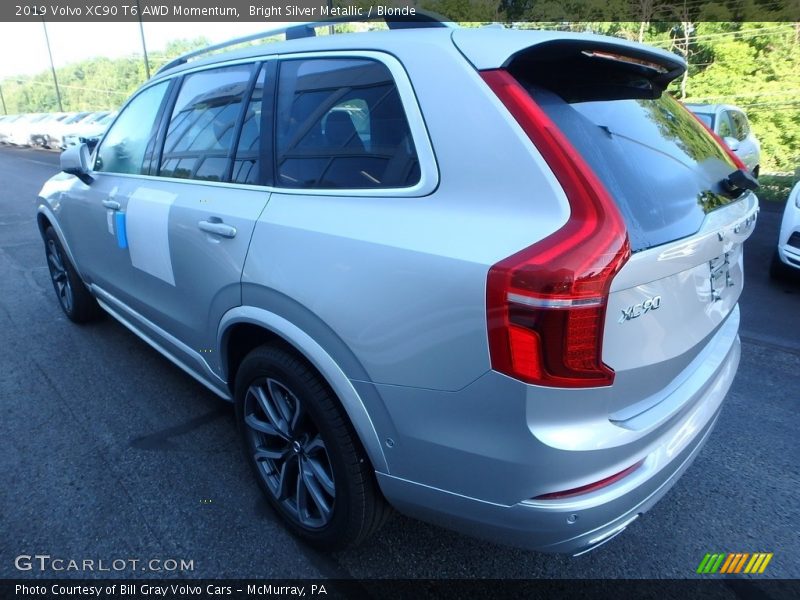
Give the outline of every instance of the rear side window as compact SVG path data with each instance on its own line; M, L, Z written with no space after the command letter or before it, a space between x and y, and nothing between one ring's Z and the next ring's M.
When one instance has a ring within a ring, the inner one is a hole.
M106 135L98 151L95 167L96 171L131 174L146 174L148 168L144 166L145 153L151 154L154 148L157 128L155 122L168 86L166 81L143 90L125 107Z
M159 172L161 176L212 181L223 181L226 177L233 146L237 121L253 70L253 65L239 65L197 72L186 76L172 112L166 135Z
M719 136L723 138L728 137L735 137L732 123L730 119L730 114L727 112L721 112L718 118L719 122L717 132Z
M734 132L734 137L741 141L747 137L749 133L749 126L746 118L743 113L736 111L730 111L730 116L733 124Z
M414 186L420 179L419 165L411 133L398 91L389 69L376 60L341 58L285 60L281 65L278 83L276 155L276 183L278 187L320 189L400 188Z

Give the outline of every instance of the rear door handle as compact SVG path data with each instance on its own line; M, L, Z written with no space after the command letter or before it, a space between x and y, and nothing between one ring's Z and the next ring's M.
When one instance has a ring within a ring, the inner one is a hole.
M198 222L198 227L205 232L228 238L234 238L237 232L235 227L223 223L222 221L212 217L211 220L202 220Z
M104 200L102 201L102 205L106 208L112 210L120 210L121 206L119 202L113 200L107 199L109 200Z

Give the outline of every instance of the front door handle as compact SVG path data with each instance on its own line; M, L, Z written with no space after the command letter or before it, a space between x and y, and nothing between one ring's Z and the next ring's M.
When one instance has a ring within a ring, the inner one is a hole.
M112 210L120 210L121 206L119 202L112 200L108 199L102 201L102 205L106 208Z
M211 220L202 220L198 222L198 227L205 232L228 238L234 238L237 232L235 227L225 224L216 218L212 217Z

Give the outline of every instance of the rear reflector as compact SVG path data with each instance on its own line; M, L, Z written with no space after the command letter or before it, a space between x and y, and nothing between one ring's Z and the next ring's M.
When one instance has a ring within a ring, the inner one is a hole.
M644 463L644 458L642 460L620 472L611 476L596 482L575 488L562 491L545 494L535 497L534 500L549 500L566 498L590 493L611 485L622 479L637 469Z
M600 181L575 148L514 77L503 69L481 71L482 77L526 133L549 166L565 192L571 208L568 222L555 233L493 266L487 277L487 325L492 369L526 382L553 387L593 387L612 385L614 372L602 362L602 343L606 303L612 279L630 256L630 247L624 223L617 207Z
M742 161L730 148L719 135L715 132L696 114L687 107L681 103L679 103L683 108L685 110L714 138L717 143L732 161L737 168L742 169L747 172L749 172L749 170Z

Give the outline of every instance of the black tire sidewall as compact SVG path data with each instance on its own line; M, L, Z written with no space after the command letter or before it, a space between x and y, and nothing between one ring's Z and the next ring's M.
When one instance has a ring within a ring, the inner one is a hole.
M85 289L83 282L75 270L57 235L52 227L48 227L45 232L45 243L48 247L50 240L54 243L60 255L61 261L70 285L72 296L72 306L69 311L58 296L58 291L54 282L52 282L53 288L56 294L59 305L64 313L72 320L77 322L81 322L87 319L86 313L92 308L86 304L93 300ZM49 255L50 249L46 246L46 251Z
M317 385L309 385L307 377L314 374L302 361L289 352L279 347L264 346L256 349L244 359L237 373L235 387L236 391L235 400L237 421L247 460L256 476L259 485L271 505L295 534L321 547L333 549L342 545L352 524L360 519L354 501L356 483L350 475L344 456L345 451L330 419L330 411L337 409L336 400L326 386L317 379ZM247 391L254 382L265 377L274 378L292 391L304 406L319 431L327 450L333 473L336 493L332 520L322 528L310 529L299 524L274 497L267 485L252 455L252 447L247 427L244 423L244 402ZM298 372L298 365L303 372Z

